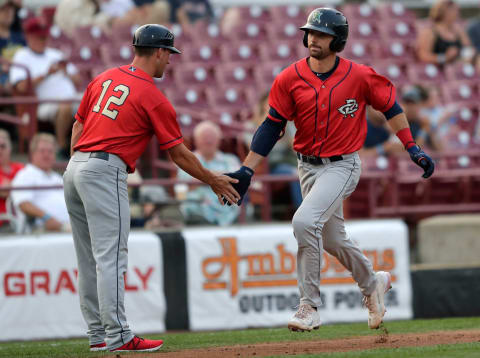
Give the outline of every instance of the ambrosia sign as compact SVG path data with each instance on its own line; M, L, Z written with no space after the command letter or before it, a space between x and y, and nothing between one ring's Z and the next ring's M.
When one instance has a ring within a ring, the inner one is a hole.
M216 229L186 230L184 234L187 248L188 285L190 325L191 329L209 329L238 328L252 326L262 326L283 325L294 311L299 299L296 276L296 257L297 245L289 225L268 226ZM406 228L400 221L371 221L367 223L359 222L348 225L347 229L353 239L357 241L365 254L371 259L375 270L387 270L392 273L394 288L387 298L389 314L388 318L411 318L411 292L408 265L408 244ZM323 303L321 310L322 322L341 321L353 321L366 319L367 314L361 305L362 296L348 271L333 257L324 252L321 270L321 291Z
M272 252L240 255L237 246L238 239L234 237L217 238L222 250L222 256L204 258L202 265L202 272L206 280L203 285L205 290L229 289L232 296L237 295L240 286L244 288L278 287L297 286L296 273L296 257L294 252L287 251L284 243L276 245ZM355 283L350 274L336 258L324 252L321 271L321 285L329 285ZM364 250L364 254L372 261L375 271L383 270L394 271L395 267L394 249L388 248L384 250ZM242 276L246 279L239 283L239 266L242 261L247 262L247 270ZM218 280L226 269L229 274L226 280ZM396 282L396 277L392 274L392 281Z

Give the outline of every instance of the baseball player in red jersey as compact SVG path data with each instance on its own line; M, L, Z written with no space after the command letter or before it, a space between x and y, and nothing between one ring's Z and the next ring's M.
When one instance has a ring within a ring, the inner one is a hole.
M111 69L101 74L89 84L78 110L72 134L71 146L73 154L64 176L65 199L70 217L78 265L78 281L81 310L87 324L91 350L132 351L155 351L163 345L162 340L147 340L134 336L127 323L124 306L124 277L127 267L127 244L130 225L130 215L127 188L127 174L134 171L136 162L155 133L161 149L168 151L173 161L186 172L209 185L222 202L222 195L234 204L240 197L230 184L238 181L224 175L217 175L204 168L193 154L185 147L174 109L168 100L155 86L153 77L162 77L171 53L181 53L174 46L174 36L165 26L149 24L137 29L134 35L135 56L131 65Z
M360 178L361 166L358 151L363 145L367 131L365 109L368 104L385 114L389 124L408 151L412 160L424 170L423 178L428 178L434 172L434 162L414 143L406 117L401 107L397 104L395 88L387 78L379 75L370 67L358 64L337 56L346 44L348 33L348 22L343 14L333 9L319 8L311 12L305 25L300 29L304 31L304 45L308 48L310 56L302 59L283 70L276 78L271 89L269 100L270 108L267 118L257 130L252 141L250 151L241 168L236 172L226 174L240 180L234 186L243 199L255 169L274 146L288 120L293 120L297 129L294 141L294 149L297 153L299 176L302 189L303 202L292 219L294 234L298 243L297 263L298 283L301 298L299 308L288 324L289 329L296 331L308 331L320 327L320 319L317 308L322 304L319 291L322 248L339 260L352 274L364 296L364 301L368 309L368 324L370 328L378 328L385 314L384 295L391 287L391 278L388 272L374 272L371 263L345 232L343 212L343 200L353 192Z

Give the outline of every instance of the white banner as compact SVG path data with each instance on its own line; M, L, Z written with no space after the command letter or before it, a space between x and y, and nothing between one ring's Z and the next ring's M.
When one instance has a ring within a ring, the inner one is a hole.
M188 229L183 232L186 241L187 257L189 317L191 330L228 329L285 325L295 311L299 301L299 295L296 279L296 260L297 244L290 225L278 225L248 226L225 228ZM375 271L384 270L392 272L393 288L386 296L387 313L384 320L412 319L411 288L409 265L408 234L406 226L401 220L377 220L369 221L347 222L346 228L349 235L372 261ZM320 290L324 304L320 309L322 323L339 322L367 321L367 310L361 306L362 295L351 275L334 257L324 253L322 265Z
M75 253L71 236L64 234L51 234L39 236L16 236L0 240L0 275L2 287L0 293L0 340L22 340L85 336L87 328L80 311L77 287L77 267ZM165 330L164 318L165 314L165 300L163 286L163 271L160 239L154 234L146 232L132 232L129 239L129 261L126 279L126 288L125 303L128 322L134 333L160 332Z

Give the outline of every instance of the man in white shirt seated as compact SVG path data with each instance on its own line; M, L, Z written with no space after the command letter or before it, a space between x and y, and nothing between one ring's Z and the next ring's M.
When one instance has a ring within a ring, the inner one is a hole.
M26 20L23 25L25 35L28 47L20 49L14 55L12 62L27 67L30 73L33 89L39 100L46 100L51 99L55 100L70 99L78 97L76 87L80 82L80 77L77 69L72 63L67 63L62 52L56 49L46 47L49 29L40 18L33 17ZM46 102L39 105L37 111L37 118L42 121L53 121L55 128L56 137L63 159L69 159L69 143L67 138L73 123L73 112L74 106L70 103L52 103ZM27 72L22 67L12 66L9 73L9 80L19 94L28 94Z
M185 218L186 224L199 225L215 225L226 226L235 222L239 215L240 209L238 205L229 206L220 204L215 193L206 186L193 184L189 186L182 184L177 184L175 188L177 199L187 199L181 206L181 210ZM224 173L233 171L240 166L240 161L235 155L223 152L219 150L221 142L222 134L221 130L218 125L210 121L203 121L194 128L193 135L194 144L196 149L194 153L204 167L214 172ZM193 179L190 175L179 168L178 175L178 179Z
M56 145L54 136L46 133L39 133L35 135L30 143L30 158L31 162L24 168L19 171L12 182L13 187L57 186L60 187L56 189L32 190L11 190L11 196L12 200L17 210L33 221L34 229L38 229L48 231L70 231L69 218L65 202L62 185L63 185L63 179L59 174L52 170L55 159L55 149Z

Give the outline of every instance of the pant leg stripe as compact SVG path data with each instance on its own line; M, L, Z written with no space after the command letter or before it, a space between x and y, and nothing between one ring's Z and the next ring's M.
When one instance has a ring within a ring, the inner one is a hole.
M123 326L120 321L119 316L119 268L118 270L119 262L119 250L121 238L121 224L122 226L121 216L119 192L119 184L118 180L119 174L119 169L117 168L116 184L117 196L118 210L119 226L119 230L117 246L116 269L117 273L116 282L116 310L117 320L121 328L121 336L122 344L126 344L123 340Z

